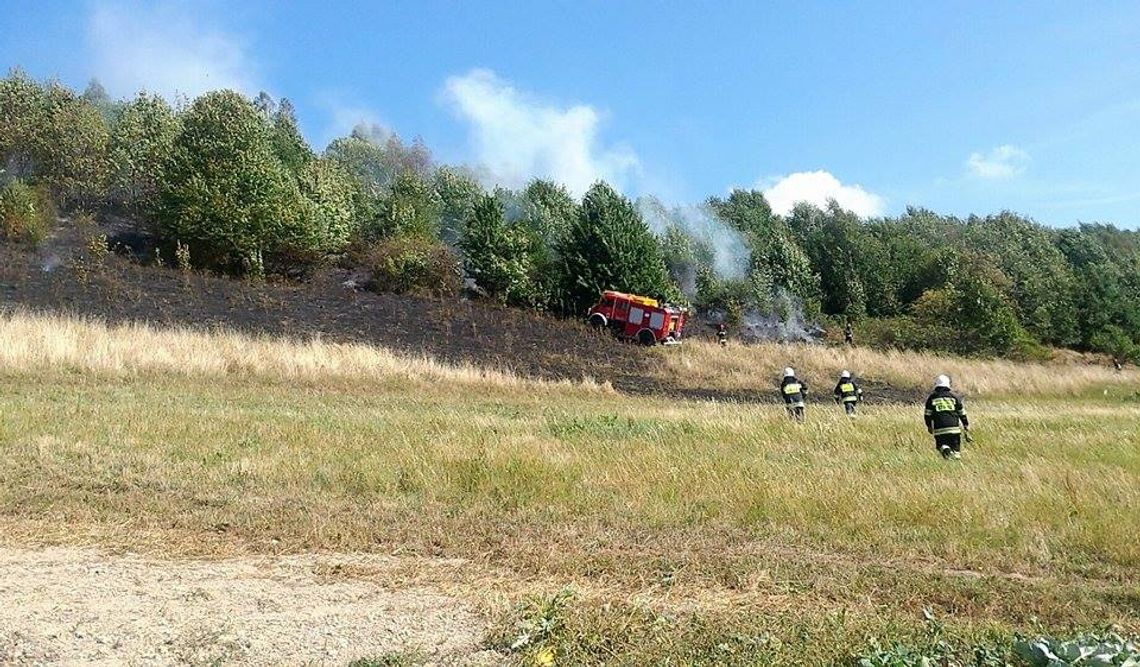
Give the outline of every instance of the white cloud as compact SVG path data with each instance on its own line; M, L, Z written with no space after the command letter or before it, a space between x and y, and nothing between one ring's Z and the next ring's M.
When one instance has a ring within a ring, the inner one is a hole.
M858 185L845 185L830 173L824 170L806 172L798 172L776 179L769 179L759 184L774 212L783 215L788 214L797 203L805 202L822 207L826 206L829 200L834 200L844 209L864 217L880 215L884 209L885 202L883 198L866 190Z
M1028 153L1014 146L1006 144L996 147L986 154L976 152L971 154L966 162L967 168L972 175L985 179L1006 179L1011 178L1024 172L1030 159Z
M629 147L600 145L598 135L601 116L592 106L582 105L562 108L539 101L518 90L489 70L477 69L462 76L451 77L446 81L443 96L459 116L470 124L470 138L476 159L491 172L496 183L517 188L533 177L549 178L563 184L576 194L583 194L593 182L601 178L619 188L641 169L636 155Z
M156 6L101 3L94 6L88 22L88 39L93 52L93 72L113 95L121 97L131 96L143 89L161 94L172 100L179 94L194 97L206 91L229 88L251 95L256 94L254 67L241 40L207 26L189 8L165 3Z

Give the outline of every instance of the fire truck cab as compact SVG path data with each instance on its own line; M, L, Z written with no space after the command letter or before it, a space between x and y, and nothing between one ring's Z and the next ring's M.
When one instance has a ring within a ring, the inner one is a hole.
M647 297L608 290L603 292L599 302L588 310L587 321L596 328L608 328L620 337L635 340L643 345L668 344L679 344L684 325L687 310Z

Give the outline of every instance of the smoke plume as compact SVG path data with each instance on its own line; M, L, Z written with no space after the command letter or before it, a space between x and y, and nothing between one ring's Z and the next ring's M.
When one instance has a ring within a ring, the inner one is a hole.
M719 219L710 208L704 205L681 206L670 209L654 198L640 198L637 203L640 213L653 232L659 236L664 234L671 225L676 225L692 238L709 247L713 253L713 269L719 277L727 279L742 279L748 274L750 251L742 236Z

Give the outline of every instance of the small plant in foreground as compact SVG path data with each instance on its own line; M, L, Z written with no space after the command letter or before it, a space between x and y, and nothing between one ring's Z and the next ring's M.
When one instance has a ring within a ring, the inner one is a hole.
M1134 638L1126 639L1115 633L1110 632L1103 634L1088 634L1069 640L1059 640L1054 638L1042 637L1035 639L1018 639L1014 645L1015 654L1032 667L1062 667L1070 665L1109 665L1125 667L1140 667L1140 639Z
M185 273L190 272L192 268L190 250L189 244L177 240L175 253L176 263L179 270Z
M1007 651L1001 647L975 645L969 650L959 650L944 638L944 624L928 609L923 609L926 633L917 646L895 641L883 647L875 638L871 643L871 651L855 658L854 663L857 667L964 667L968 665L976 667L1008 667Z
M522 603L516 610L516 616L520 619L514 626L513 631L493 642L497 648L520 654L526 657L528 663L541 667L546 667L555 664L555 654L551 645L563 628L563 616L574 595L570 589L563 589L549 599L532 600Z

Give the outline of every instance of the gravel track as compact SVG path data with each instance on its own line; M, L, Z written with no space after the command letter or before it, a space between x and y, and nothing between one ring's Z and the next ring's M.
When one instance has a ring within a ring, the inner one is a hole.
M0 548L0 664L169 665L280 665L284 664L345 665L354 660L401 653L418 656L430 664L463 665L501 665L502 655L480 649L486 630L483 620L461 600L430 588L414 587L392 591L367 581L322 575L349 566L380 570L394 566L393 559L379 556L323 556L259 557L206 561L155 561L132 555L112 555L88 549L54 547L40 549Z

